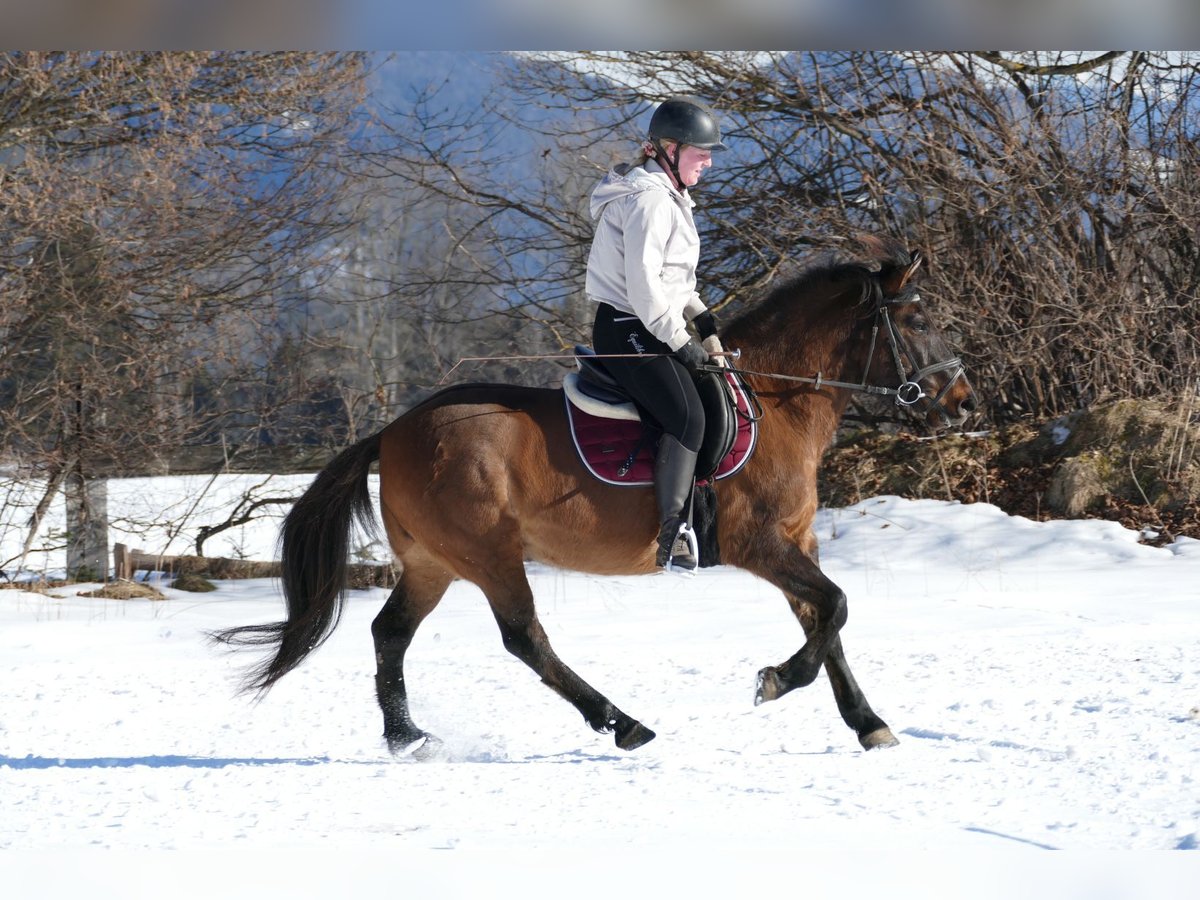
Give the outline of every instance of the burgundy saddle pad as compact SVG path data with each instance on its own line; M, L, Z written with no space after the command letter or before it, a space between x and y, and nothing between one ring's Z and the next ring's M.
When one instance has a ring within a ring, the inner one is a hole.
M652 485L657 431L651 432L642 422L597 416L576 406L564 392L565 404L574 444L585 467L597 478L609 484L629 486ZM719 463L713 477L718 480L728 477L741 469L753 453L757 437L757 421L752 418L750 403L740 383L732 374L725 374L725 378L733 392L736 404L737 427L732 446Z

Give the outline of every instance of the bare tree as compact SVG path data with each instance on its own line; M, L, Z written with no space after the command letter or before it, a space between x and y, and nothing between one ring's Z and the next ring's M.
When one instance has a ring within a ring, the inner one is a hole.
M262 379L283 341L273 323L296 298L288 290L299 281L323 277L315 247L353 222L351 126L360 113L366 67L361 55L326 53L27 53L0 54L0 418L5 456L55 489L66 481L82 500L76 526L103 515L89 506L86 484L105 474L145 471L149 461L187 441L208 439L239 422L246 427L262 408L280 409L279 386L266 390ZM71 567L107 568L93 541L71 556Z
M397 307L436 331L439 340L427 342L439 375L464 356L526 357L559 355L587 336L592 313L582 293L582 274L592 227L587 215L587 193L604 168L586 157L587 138L571 131L545 130L534 120L523 119L517 96L500 80L494 90L468 107L444 102L436 85L415 97L408 105L388 111L385 136L374 155L375 203L404 207L406 217L431 223L419 236L421 252L414 255L397 246L386 264L373 257L374 286ZM559 381L564 364L523 358L471 366L469 376L539 384ZM511 58L496 54L493 63L500 74L512 64ZM394 234L407 240L417 236L406 228Z
M385 165L388 170L460 206L484 226L493 256L446 277L466 283L486 283L508 315L533 318L556 334L581 334L587 321L577 299L591 226L582 201L600 173L634 146L654 102L679 91L700 94L722 111L731 146L698 187L697 220L705 239L704 290L710 303L735 311L777 273L866 229L892 233L927 251L932 263L927 296L956 328L993 423L1053 416L1105 398L1147 396L1185 389L1200 377L1197 341L1196 146L1200 71L1193 56L1142 52L1068 53L698 52L588 52L522 57L500 94L473 113L415 110ZM539 140L544 152L517 182L492 165L487 142L461 139L505 120ZM540 271L513 266L535 249L547 262Z
M777 274L863 230L884 231L928 252L927 299L955 329L992 423L1049 417L1105 399L1190 391L1200 381L1197 145L1200 68L1194 55L1157 53L831 52L589 52L491 57L499 80L492 94L454 102L433 86L381 116L368 143L359 127L367 61L356 54L11 54L0 56L0 419L7 458L78 494L93 472L153 458L187 442L340 444L426 394L461 357L514 357L460 370L456 376L555 385L564 363L528 358L559 355L588 336L592 312L581 289L591 233L587 194L606 169L632 154L654 102L679 91L700 94L721 110L730 148L696 190L704 248L702 291L710 304L734 313Z

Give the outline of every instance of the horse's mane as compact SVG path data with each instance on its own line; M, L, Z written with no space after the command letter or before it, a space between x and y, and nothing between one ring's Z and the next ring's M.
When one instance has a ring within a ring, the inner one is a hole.
M796 298L822 295L827 299L843 296L857 289L856 305L873 304L882 290L882 280L892 272L909 267L915 258L902 242L889 236L861 235L846 245L825 252L817 259L803 266L782 272L764 286L748 303L747 308L731 319L725 331L738 331L772 326L780 315L796 313L793 308ZM903 289L909 293L915 289L911 284Z

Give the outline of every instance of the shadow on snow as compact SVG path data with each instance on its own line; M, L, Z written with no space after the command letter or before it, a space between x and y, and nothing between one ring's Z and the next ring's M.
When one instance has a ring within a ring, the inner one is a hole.
M85 768L129 768L143 766L154 768L185 768L216 769L241 766L317 765L335 762L341 763L378 764L378 761L356 760L334 760L328 757L286 758L223 758L174 755L157 755L130 757L102 757L80 758L48 757L28 755L21 758L0 755L0 767L18 769Z

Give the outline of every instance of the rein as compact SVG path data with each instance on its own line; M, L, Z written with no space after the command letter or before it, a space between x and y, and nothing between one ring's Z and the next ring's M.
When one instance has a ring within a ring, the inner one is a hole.
M905 343L888 312L888 306L896 302L883 300L876 305L877 318L872 328L871 341L862 378L856 383L826 378L818 371L813 377L754 371L733 366L731 360L740 358L741 350L726 351L712 355L726 358L723 365L699 365L696 370L708 373L734 373L741 383L757 412L751 419L761 418L762 410L756 393L741 377L747 375L813 385L818 390L825 386L880 396L893 396L898 407L909 409L925 398L930 400L930 407L939 411L944 418L950 420L941 402L957 380L965 375L965 367L958 356L907 372L903 357L915 360L914 356ZM866 379L874 356L880 329L880 319L884 324L894 366L900 382L896 387L871 384ZM521 355L460 358L436 383L439 387L465 362L576 359L576 354ZM946 371L953 372L942 389L931 399L919 383L931 375ZM664 354L623 353L619 354L594 354L594 359L639 358L674 355Z

